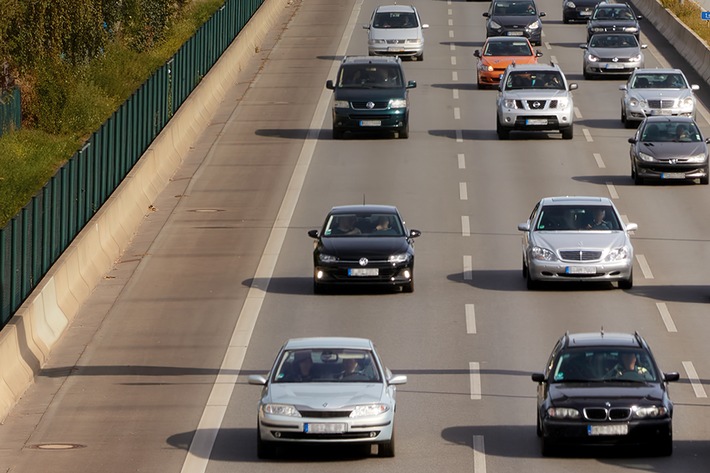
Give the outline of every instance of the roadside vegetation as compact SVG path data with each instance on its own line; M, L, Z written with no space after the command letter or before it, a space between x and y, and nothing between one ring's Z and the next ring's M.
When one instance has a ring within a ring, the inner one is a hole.
M675 14L680 20L697 34L701 38L710 45L710 21L706 20L702 20L701 15L702 9L698 4L691 0L684 0L682 3L678 0L660 0L660 3L667 9Z
M4 227L52 176L145 80L168 60L222 4L225 0L0 0L0 92L19 86L22 96L22 128L0 136L0 227Z

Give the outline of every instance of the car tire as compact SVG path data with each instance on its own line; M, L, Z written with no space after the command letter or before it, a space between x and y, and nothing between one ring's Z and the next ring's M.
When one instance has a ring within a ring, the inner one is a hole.
M625 290L629 290L633 288L633 272L632 272L629 277L628 279L620 280L618 284L619 289Z
M700 178L700 184L704 185L708 185L710 182L710 169L706 168L704 169L705 173L705 176Z
M268 442L261 439L260 431L258 425L256 431L257 449L257 457L260 459L270 459L275 457L275 447L272 442Z
M510 130L509 130L501 125L497 118L496 117L497 125L496 129L498 137L501 140L505 140L509 139L510 134Z
M402 286L402 292L407 293L413 293L414 291L414 281L413 276L411 280L409 283L408 283Z
M522 268L522 276L523 278L527 278L528 276L528 267L523 259Z
M334 140L338 140L343 139L344 133L345 132L339 129L333 128L332 132L332 136Z
M635 186L636 185L640 185L644 184L644 178L639 175L636 171L634 176L633 177Z
M536 433L537 437L542 438L543 434L540 420L539 416L535 416L537 417Z
M658 456L663 456L665 457L672 456L673 450L673 440L671 434L669 437L659 441L656 446L655 450Z
M316 282L314 279L313 284L313 292L315 295L319 295L324 294L327 292L327 288L321 283Z
M416 56L416 60L419 62L422 62L424 59L424 53L419 54L421 55Z
M573 125L570 125L570 126L561 130L562 136L563 139L568 140L572 139L574 134L574 130Z
M563 23L565 24L569 24L570 22L570 20L568 18L564 17L563 18Z
M526 286L528 290L536 290L539 286L539 282L534 280L531 275L529 269L528 269L527 273L526 282Z
M556 452L556 447L551 440L543 437L541 439L541 452L542 456L547 457L554 456Z
M592 74L590 74L585 71L583 71L583 76L585 80L592 80L594 78Z
M391 458L395 456L395 431L393 426L392 434L390 440L386 442L378 444L378 456L380 457Z
M409 137L409 128L408 121L398 132L398 138L401 139L408 139Z

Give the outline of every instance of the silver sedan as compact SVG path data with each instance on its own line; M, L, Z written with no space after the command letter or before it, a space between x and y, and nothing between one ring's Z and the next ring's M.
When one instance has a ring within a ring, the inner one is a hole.
M584 49L583 62L583 73L585 80L598 76L607 76L630 75L635 69L644 67L645 59L642 49L648 48L646 44L640 44L633 34L625 33L599 33L592 36L587 44L581 44L580 48Z
M282 347L268 376L252 375L248 378L249 384L264 386L258 409L257 442L257 454L260 459L274 457L278 443L344 443L377 444L379 457L392 457L395 453L395 437L394 422L396 385L407 383L406 375L394 376L382 363L371 340L359 338L315 337L288 340Z
M690 85L682 71L678 69L652 69L637 69L630 76L627 83L618 87L624 92L621 98L621 120L627 128L636 127L646 116L685 116L695 119L696 103L695 91L700 89L696 84Z
M537 203L527 221L518 225L518 230L523 232L523 275L526 279L528 289L536 289L541 281L594 281L617 282L620 289L630 289L633 285L633 249L628 233L637 229L636 223L624 224L611 200L603 197L547 197Z
M416 8L409 5L385 5L377 7L373 13L370 23L362 27L368 31L368 52L370 56L379 55L385 55L415 58L421 62L424 57L424 42L423 29L427 29L430 25L422 23Z

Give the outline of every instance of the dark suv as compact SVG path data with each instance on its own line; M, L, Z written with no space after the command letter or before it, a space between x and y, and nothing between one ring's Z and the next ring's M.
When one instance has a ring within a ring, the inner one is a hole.
M408 89L416 87L416 81L406 81L401 61L398 57L378 57L363 56L344 58L339 69L335 82L328 80L325 87L335 92L332 111L333 121L333 139L341 139L346 131L370 131L381 130L397 132L400 138L409 138L409 112Z
M646 342L638 333L606 333L602 331L595 333L564 334L556 344L543 372L532 374L532 380L538 383L537 396L537 434L542 440L542 453L547 456L554 453L557 447L564 445L601 446L652 444L651 453L666 456L673 454L672 427L673 405L669 398L667 382L679 380L678 372L663 373L656 363Z
M619 33L631 33L635 35L637 40L640 40L640 31L639 20L644 17L635 14L631 6L625 3L613 3L601 2L595 8L587 24L587 43L593 34L600 33L614 32Z

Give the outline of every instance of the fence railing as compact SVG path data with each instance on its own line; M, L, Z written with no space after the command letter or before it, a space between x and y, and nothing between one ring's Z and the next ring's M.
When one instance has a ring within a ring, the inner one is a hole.
M21 96L19 87L15 87L7 91L0 93L0 136L5 132L20 128L21 124Z
M135 92L90 138L11 221L0 232L0 328L7 322L59 257L121 182L185 100L265 0L226 0L224 5L184 44L176 54Z

